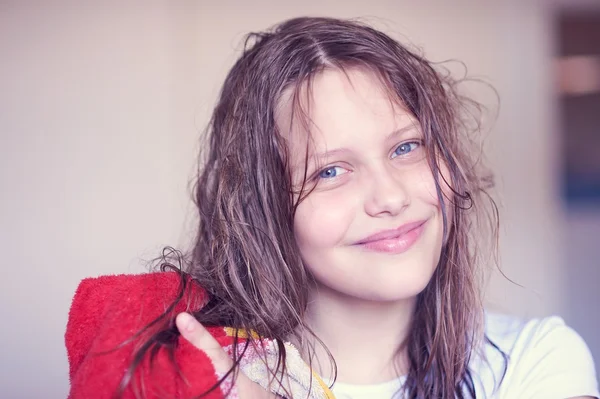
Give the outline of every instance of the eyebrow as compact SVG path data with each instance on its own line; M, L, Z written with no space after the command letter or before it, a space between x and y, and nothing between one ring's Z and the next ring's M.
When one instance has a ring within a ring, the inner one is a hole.
M308 157L309 164L312 161L325 159L338 154L343 153L349 151L345 148L339 148L335 149L321 153L314 154ZM386 142L394 138L402 135L409 131L418 130L418 126L415 122L411 124L395 130L390 133L385 139Z

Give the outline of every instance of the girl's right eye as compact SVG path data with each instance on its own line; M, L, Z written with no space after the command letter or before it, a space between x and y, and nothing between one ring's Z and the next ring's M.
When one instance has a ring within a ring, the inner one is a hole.
M337 166L332 166L324 169L318 173L318 178L321 179L330 179L338 176L342 174L347 173L347 170L341 167Z

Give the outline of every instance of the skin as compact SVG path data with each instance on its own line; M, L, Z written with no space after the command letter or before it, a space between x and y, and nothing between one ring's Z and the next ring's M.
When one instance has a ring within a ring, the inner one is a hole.
M293 105L285 95L277 117L278 125L290 148L294 184L299 187L303 181L305 148L309 147L308 175L316 189L298 206L294 224L294 231L305 265L315 278L316 284L311 290L307 320L314 332L321 338L336 360L338 381L359 384L368 384L388 381L404 371L406 363L402 357L393 356L407 334L416 298L429 282L439 261L443 234L442 212L436 195L434 179L427 162L418 123L406 110L391 101L375 76L357 69L344 72L328 70L316 76L313 82L309 104L305 104L310 116L312 132L300 129L301 123L289 123ZM424 222L422 233L409 249L401 253L391 253L372 250L356 243L383 230L395 229L416 221ZM323 349L317 345L317 359L327 359ZM330 378L328 365L317 371Z
M308 177L314 177L315 189L298 207L294 224L294 231L305 265L315 278L315 285L311 287L307 322L332 353L338 368L337 380L354 384L373 384L391 380L404 372L406 365L403 351L393 356L408 332L416 298L429 282L438 263L442 244L442 213L435 191L433 176L426 162L424 149L420 146L421 134L412 116L390 100L375 77L358 69L345 73L329 69L314 78L310 100L309 114L313 129L309 132L293 128L302 124L290 122L292 107L288 96L284 95L277 113L278 127L288 142L290 153L298 156L290 161L296 186L301 184L305 165L303 156L308 144L311 160L308 165ZM218 372L227 372L233 363L215 339L189 313L178 314L176 324L182 336L209 356ZM413 221L424 221L423 230L409 249L400 253L374 251L356 244L366 237L382 230L393 229ZM236 384L241 399L277 398L239 372ZM317 372L326 378L331 377L327 361L324 368L318 367L327 356L320 345L315 345L316 357L313 362Z

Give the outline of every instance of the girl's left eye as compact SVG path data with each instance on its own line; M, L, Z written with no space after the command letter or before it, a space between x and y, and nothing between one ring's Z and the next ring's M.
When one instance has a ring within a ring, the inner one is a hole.
M397 156L402 156L407 154L416 149L420 146L420 142L407 142L399 145L395 150L393 154L392 158L395 158Z

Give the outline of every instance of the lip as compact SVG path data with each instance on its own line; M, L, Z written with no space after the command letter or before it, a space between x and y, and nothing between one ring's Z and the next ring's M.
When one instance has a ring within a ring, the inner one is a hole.
M369 236L353 244L361 247L378 252L395 253L402 253L409 249L420 237L425 225L426 219L405 224L396 229L384 230Z
M389 239L397 238L422 225L427 221L425 220L417 221L405 224L395 229L384 230L369 236L355 243L357 245L365 244L371 242Z

